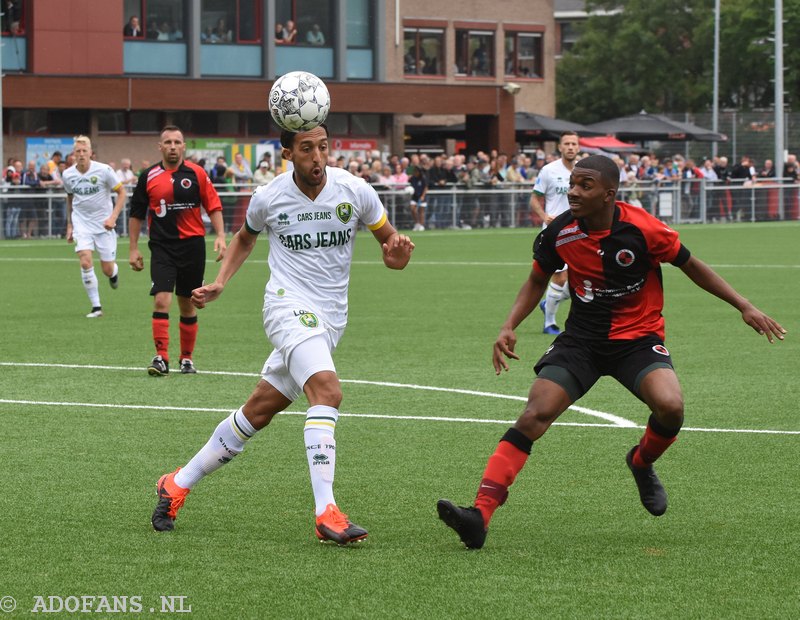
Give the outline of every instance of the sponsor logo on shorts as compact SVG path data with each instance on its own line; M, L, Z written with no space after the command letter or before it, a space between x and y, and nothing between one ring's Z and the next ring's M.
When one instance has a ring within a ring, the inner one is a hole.
M615 259L618 264L623 267L629 267L634 263L635 259L635 255L631 250L627 249L623 249L616 252Z
M318 319L314 313L309 312L305 312L299 316L299 321L306 327L310 328L314 328L318 327L319 323Z
M550 353L554 348L555 345L550 345L546 351L545 351L544 355L546 355Z
M660 344L652 346L652 350L657 353L664 356L670 356L669 352L665 346L661 344Z
M353 207L351 203L344 202L337 205L336 209L336 213L337 217L343 224L347 224L350 220L352 216L353 211Z

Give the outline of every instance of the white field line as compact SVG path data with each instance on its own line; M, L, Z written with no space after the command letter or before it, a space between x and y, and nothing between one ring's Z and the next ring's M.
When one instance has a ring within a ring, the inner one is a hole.
M528 398L520 396L514 396L495 393L420 385L345 379L339 379L343 383L348 383L420 390L435 391L503 399L526 402ZM50 363L32 363L0 362L0 366L15 366L49 368L84 369L126 371L142 372L142 367L127 367L100 365L85 365ZM617 426L626 427L636 427L635 422L626 419L612 414L593 410L584 407L570 406L575 411L605 420ZM250 373L226 371L201 371L197 374L255 377L261 376L256 373Z
M435 261L413 260L412 265L417 266L442 266L507 267L529 267L532 262L492 261ZM800 269L800 264L710 264L711 268L722 269ZM0 257L0 262L75 262L77 258L73 257ZM368 266L383 266L383 262L377 259L368 261L360 260L351 261L353 265ZM268 264L266 259L253 258L247 260L247 264ZM205 261L209 264L215 264L215 259L211 258Z
M214 408L103 403L88 403L10 399L0 399L0 403L39 406L74 406L113 409L209 412L228 413L233 409L227 408ZM527 401L525 397L458 389L398 383L340 379L344 383L348 383L444 392L520 401ZM422 416L344 413L341 416L371 419L386 419L488 424L513 424L514 420L499 420L472 418L462 418L439 416ZM566 422L554 422L559 426L617 428L646 428L629 420L610 414L572 405L570 409L612 422L611 424ZM92 369L142 372L141 367L123 367L119 366L0 362L0 366L13 366L82 369ZM800 431L761 429L739 429L683 427L681 431L716 433L785 435L800 435ZM257 377L258 373L249 373L229 371L201 371L197 374ZM306 411L285 411L281 414L304 416Z

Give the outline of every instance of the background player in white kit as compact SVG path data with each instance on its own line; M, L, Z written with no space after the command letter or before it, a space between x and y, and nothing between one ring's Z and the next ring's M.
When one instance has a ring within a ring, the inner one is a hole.
M75 242L75 250L79 258L83 284L92 306L86 318L96 318L102 316L102 311L97 280L94 269L92 252L96 250L100 258L102 271L108 277L112 288L118 288L118 266L116 262L117 237L115 229L117 219L126 201L126 190L110 166L93 160L91 142L87 136L77 136L74 141L75 164L64 171L62 178L67 197L67 215L66 238L68 242ZM116 193L116 198L112 208L111 193Z
M559 159L544 166L537 177L530 203L533 212L543 220L543 229L557 216L569 209L567 197L570 177L579 151L579 135L571 130L561 133L558 147L561 155ZM545 316L543 334L559 335L560 330L556 324L556 315L559 304L570 297L569 288L567 284L567 267L553 274L546 292L545 299L539 304ZM540 203L544 196L544 208Z
M158 503L152 517L153 528L160 531L173 530L175 518L191 488L203 477L219 468L243 450L246 442L304 392L310 403L303 432L315 503L316 537L343 545L365 539L368 531L353 523L337 507L333 493L336 446L334 435L342 394L332 355L345 328L347 315L347 294L355 235L359 224L365 224L382 247L384 264L390 269L403 269L409 261L414 244L391 225L375 190L361 179L342 169L326 167L328 156L328 133L324 124L304 133L281 132L282 156L292 162L294 170L277 176L270 184L256 188L248 208L244 226L234 235L215 282L193 290L192 301L199 309L220 296L226 284L251 253L261 230L268 231L270 278L266 286L263 313L265 331L274 348L262 369L262 377L247 402L219 424L206 445L183 468L162 476L157 485Z

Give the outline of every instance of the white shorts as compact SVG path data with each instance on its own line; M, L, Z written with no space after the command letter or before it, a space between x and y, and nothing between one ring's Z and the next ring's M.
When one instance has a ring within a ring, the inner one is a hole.
M112 262L116 260L117 240L117 236L116 231L113 230L100 233L73 232L73 237L75 241L75 252L85 251L83 250L97 251L101 261L108 262Z
M297 303L289 300L277 303L271 300L269 306L265 306L263 314L265 332L274 348L261 371L262 378L273 386L290 400L295 401L303 392L303 386L312 375L322 371L336 371L332 356L345 328L335 328L326 324L319 314Z

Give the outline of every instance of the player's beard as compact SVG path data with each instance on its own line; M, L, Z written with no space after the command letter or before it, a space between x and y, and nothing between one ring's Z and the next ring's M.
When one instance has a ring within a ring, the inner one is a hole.
M312 168L307 174L298 174L299 181L305 185L311 187L317 187L325 182L326 176L325 166L321 166L318 168L319 172L315 173L316 167Z

